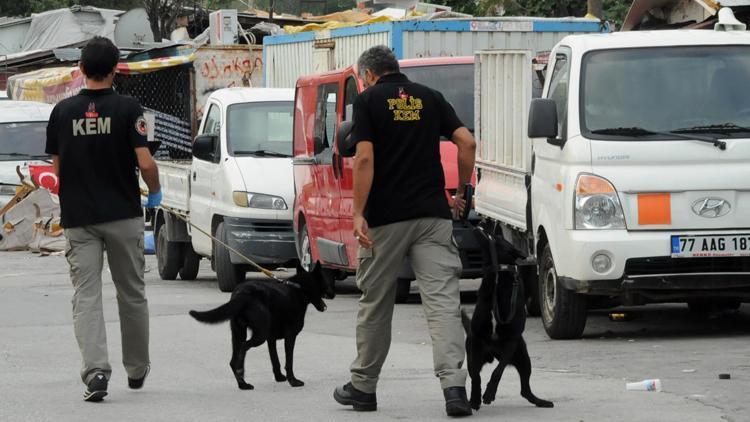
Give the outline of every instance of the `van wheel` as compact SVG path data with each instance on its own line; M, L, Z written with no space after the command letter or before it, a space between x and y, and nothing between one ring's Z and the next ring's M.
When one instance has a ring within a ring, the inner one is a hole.
M311 272L313 269L313 260L311 248L311 243L306 225L303 225L299 235L299 257L300 261L299 264L302 270L306 272Z
M245 281L246 273L245 268L240 265L236 265L231 262L230 252L227 248L220 244L216 243L214 247L215 257L214 256L219 288L222 292L232 292L237 285ZM223 243L228 244L228 236L224 222L220 222L216 229L215 237Z
M185 243L183 250L184 257L182 266L179 271L180 278L183 280L196 280L199 271L201 256L196 253L190 243Z
M182 265L183 257L183 244L176 242L172 242L167 239L167 225L164 223L159 226L157 234L156 248L157 264L159 274L162 280L175 280Z
M541 314L539 289L539 285L537 271L537 266L525 266L521 268L521 274L524 285L526 300L526 308L528 316L539 317Z
M585 296L563 288L558 279L549 243L543 249L539 265L539 285L541 314L544 328L549 337L553 339L571 339L580 338L584 330L587 316L587 308Z
M409 299L410 295L411 280L407 279L398 279L397 282L395 303L402 304L407 303Z

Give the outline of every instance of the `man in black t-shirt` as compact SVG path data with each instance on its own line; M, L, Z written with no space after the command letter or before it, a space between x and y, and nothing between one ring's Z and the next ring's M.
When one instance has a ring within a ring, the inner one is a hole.
M61 224L64 228L67 242L66 255L74 288L73 305L74 329L82 357L81 377L87 388L84 394L85 401L101 401L106 394L111 370L108 360L105 326L102 310L102 281L103 255L106 249L108 265L117 291L124 364L130 388L141 388L149 371L149 321L144 279L144 225L138 178L139 170L149 189L147 207L158 207L161 197L157 167L147 147L147 124L141 107L135 99L118 95L111 89L120 52L109 39L95 36L82 50L80 67L86 78L86 87L78 95L59 102L52 111L47 129L46 152L52 155L55 169L60 181Z
M445 191L445 183L440 153L440 137L450 139L458 148L459 187L470 181L474 166L475 142L472 135L461 123L452 107L438 91L410 81L400 72L396 58L387 47L377 46L364 52L358 62L358 71L369 88L355 99L353 114L354 126L350 141L356 144L353 201L354 234L359 243L357 283L362 292L357 323L357 357L351 367L351 382L335 390L334 397L341 404L354 406L354 410L376 410L377 405L375 392L380 372L390 347L392 318L397 280L404 258L408 257L417 279L433 345L434 369L443 389L448 416L467 416L472 414L465 391L466 371L461 368L465 356L463 331L460 318L459 280L461 263L452 235L451 211ZM454 203L461 212L465 206L460 191Z

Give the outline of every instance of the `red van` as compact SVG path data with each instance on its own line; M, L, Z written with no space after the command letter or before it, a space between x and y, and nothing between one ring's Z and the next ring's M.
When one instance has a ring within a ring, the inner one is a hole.
M364 88L354 66L343 69L300 78L296 85L293 146L294 179L295 183L294 228L297 235L297 249L303 269L309 270L320 263L331 281L344 278L356 271L358 242L353 236L352 200L353 186L352 159L340 156L335 137L341 121L351 120L352 105L356 97ZM473 57L445 57L441 58L400 60L401 71L412 80L440 90L452 104L461 120L471 128L474 122L473 115ZM469 225L464 222L455 222L454 235L458 244L464 268L463 278L480 277L482 256ZM445 177L447 194L451 197L455 194L458 182L457 147L450 141L444 139L441 143L441 155ZM402 302L408 298L410 282L415 277L406 261L400 277L397 301Z

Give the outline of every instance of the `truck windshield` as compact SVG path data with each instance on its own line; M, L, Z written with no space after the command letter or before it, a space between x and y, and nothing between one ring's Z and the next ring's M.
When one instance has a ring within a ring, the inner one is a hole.
M228 146L233 155L253 155L275 157L292 156L293 117L293 102L289 101L282 102L259 102L235 104L228 107L227 116Z
M473 97L474 85L474 71L473 64L463 64L434 65L426 66L404 67L400 70L412 81L422 84L439 91L453 107L462 123L473 132L474 120L474 101Z
M746 88L750 83L750 46L718 46L705 46L623 49L592 52L585 55L582 64L581 132L592 139L631 140L682 139L672 134L705 134L716 137L750 137L750 96L746 95ZM632 137L635 129L646 131Z
M0 123L0 161L20 161L24 160L50 158L45 152L46 140L46 130L47 122L19 122L17 123Z

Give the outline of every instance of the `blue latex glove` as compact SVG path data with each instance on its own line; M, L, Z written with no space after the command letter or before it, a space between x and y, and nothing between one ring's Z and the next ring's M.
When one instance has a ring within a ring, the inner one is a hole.
M162 194L160 190L159 192L155 193L149 193L147 197L147 201L142 205L146 208L156 208L161 204L162 198Z

